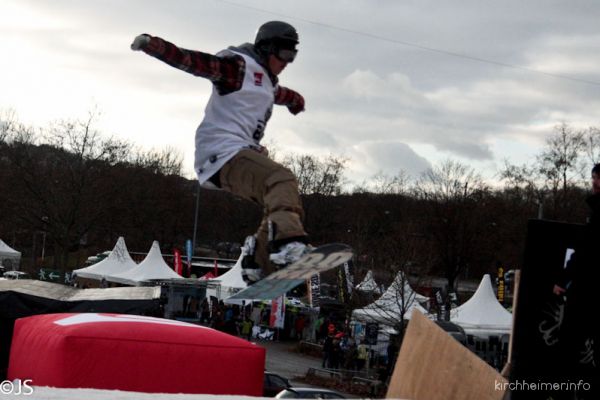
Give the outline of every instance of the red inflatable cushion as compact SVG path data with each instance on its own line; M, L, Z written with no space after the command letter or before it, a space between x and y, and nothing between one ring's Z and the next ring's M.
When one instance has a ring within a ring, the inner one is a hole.
M9 379L31 379L34 386L47 386L69 388L90 388L161 393L194 393L262 396L265 350L246 341L206 327L171 320L130 315L82 313L78 314L49 314L23 318L16 321L11 349L8 374Z

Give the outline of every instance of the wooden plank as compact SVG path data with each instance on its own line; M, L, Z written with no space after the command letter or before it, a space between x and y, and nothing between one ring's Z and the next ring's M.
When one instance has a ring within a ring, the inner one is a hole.
M419 400L441 399L450 400L500 400L504 397L506 380L494 369L419 312L415 310L412 315L390 383L386 397Z

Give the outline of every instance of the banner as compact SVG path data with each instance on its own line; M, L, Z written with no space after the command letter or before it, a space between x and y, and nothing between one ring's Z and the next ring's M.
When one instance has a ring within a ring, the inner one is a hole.
M349 262L344 263L342 267L338 269L338 288L339 292L338 296L340 301L344 303L349 301L352 295L353 283L353 278L351 272L351 261L347 261Z
M178 274L182 276L183 275L182 266L181 254L179 250L178 248L174 249L174 271Z
M308 297L309 303L311 307L316 308L320 307L320 275L317 273L310 278L307 283L308 289Z
M504 268L500 266L497 269L497 297L499 302L504 305L505 299L505 287Z
M193 248L192 241L188 239L186 242L186 246L187 264L187 272L186 276L191 276L192 270L191 266L193 254Z
M271 305L270 324L268 325L272 328L284 328L285 310L285 294L272 300Z
M352 264L352 260L348 261L349 262L344 263L344 269L346 276L347 291L351 296L354 286L354 280L353 275L351 269Z

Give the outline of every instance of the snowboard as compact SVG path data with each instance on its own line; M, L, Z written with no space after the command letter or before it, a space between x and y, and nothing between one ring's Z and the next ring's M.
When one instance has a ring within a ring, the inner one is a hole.
M312 276L339 266L349 261L353 256L352 248L347 245L339 243L333 243L320 246L313 249L302 257L297 261L281 269L274 272L230 297L228 299L239 300L269 300L278 297L303 283Z

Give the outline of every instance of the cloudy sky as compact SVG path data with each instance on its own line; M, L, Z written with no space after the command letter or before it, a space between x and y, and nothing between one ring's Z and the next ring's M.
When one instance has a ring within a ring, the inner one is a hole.
M182 0L0 0L0 110L15 110L20 121L40 127L53 119L84 118L92 108L102 111L97 126L104 134L119 136L146 148L174 147L183 154L186 174L193 176L193 137L212 87L208 81L179 71L128 47L138 33L154 34L185 48L214 53L230 45L252 40L257 27L268 20L282 19L297 27L301 40L298 59L281 74L281 83L305 95L307 111L294 117L283 107L276 108L264 140L274 141L279 151L344 156L349 159L347 178L357 184L380 172L395 176L401 169L413 175L448 158L467 163L490 179L505 159L521 164L537 154L554 126L564 121L577 128L600 127L600 1L517 0L466 0L458 2L437 1L349 0L260 1Z

